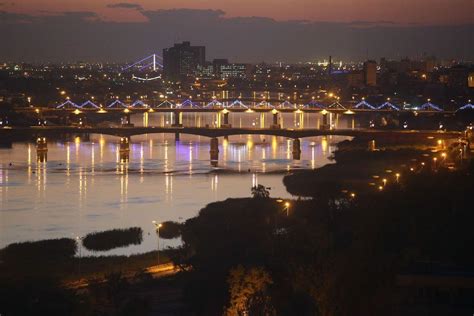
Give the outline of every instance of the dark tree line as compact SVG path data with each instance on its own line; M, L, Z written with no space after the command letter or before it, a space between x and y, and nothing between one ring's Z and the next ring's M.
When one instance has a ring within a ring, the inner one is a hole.
M252 315L268 315L264 310L280 315L397 315L411 294L401 291L395 281L397 274L423 262L438 262L455 267L474 267L474 253L467 247L474 239L474 232L471 227L474 217L472 210L474 185L474 165L466 169L453 172L441 169L437 172L425 171L404 175L404 182L387 185L383 192L368 192L351 199L335 184L312 188L313 199L293 202L289 216L283 211L281 204L272 199L232 199L208 205L197 217L187 221L182 228L185 254L181 259L193 268L188 271L187 299L191 309L199 315L223 314L239 298L238 302L252 302L252 297L235 293L236 288L245 293L254 293L245 286L245 278L230 278L239 281L229 282L229 275L239 267L250 270L258 269L271 280L257 293L264 303L260 312L252 304Z

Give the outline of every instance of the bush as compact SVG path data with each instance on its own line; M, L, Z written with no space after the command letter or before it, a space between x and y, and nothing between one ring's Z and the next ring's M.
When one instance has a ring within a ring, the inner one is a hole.
M172 239L177 238L181 236L181 232L182 226L181 224L176 222L169 221L167 222L163 222L162 225L159 230L159 234L161 238L166 239Z
M43 261L50 260L59 260L69 258L75 255L77 247L76 241L74 239L66 238L54 239L31 242L14 243L9 245L0 251L0 260L9 263L35 262L39 260Z
M83 240L83 244L86 249L94 251L105 251L110 250L116 248L123 247L131 245L138 245L142 243L143 237L143 232L141 228L137 227L134 227L126 229L117 229L100 232L91 233L85 236Z

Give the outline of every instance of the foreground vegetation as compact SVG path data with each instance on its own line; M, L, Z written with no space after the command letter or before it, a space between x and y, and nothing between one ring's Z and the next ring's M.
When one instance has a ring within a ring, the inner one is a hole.
M94 251L105 251L110 250L116 248L123 247L131 245L139 245L143 240L143 230L139 227L133 227L125 229L117 229L100 232L96 232L88 234L83 238L82 243L86 249Z
M137 272L157 264L157 251L128 256L115 256L115 255L91 257L80 257L74 256L74 253L66 255L67 253L57 248L51 252L45 251L41 251L43 245L50 244L44 249L53 248L58 244L57 240L45 240L43 241L14 244L15 252L12 251L12 246L8 246L0 251L0 281L7 279L17 280L32 279L46 277L56 282L71 281L81 279L101 278L105 274L115 272L121 272L129 274ZM160 250L160 262L165 263L169 262L169 256L174 256L173 250ZM72 247L77 247L74 240L65 239L71 241ZM28 249L34 249L31 253Z
M466 170L456 171L440 170L436 173L426 170L406 175L403 182L390 184L381 192L371 192L352 198L336 188L330 193L331 187L320 193L314 191L312 200L293 201L288 217L278 201L264 198L248 199L232 199L208 205L196 218L187 221L183 229L184 251L189 254L186 263L193 267L188 276L187 296L189 305L201 315L219 315L225 310L228 315L240 315L251 310L250 315L401 315L400 311L410 299L411 292L400 290L395 281L398 274L422 262L434 262L456 267L474 267L474 254L465 247L474 240L474 232L470 227L474 217L472 192L474 188L474 165ZM240 302L236 303L234 288L242 288ZM255 275L254 284L241 276L249 273ZM246 269L247 273L238 273L239 269Z

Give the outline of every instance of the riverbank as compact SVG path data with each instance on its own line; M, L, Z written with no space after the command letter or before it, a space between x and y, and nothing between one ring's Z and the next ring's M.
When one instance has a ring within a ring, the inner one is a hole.
M447 142L434 139L421 143L405 143L401 142L389 143L370 141L363 139L356 139L339 143L333 154L334 163L326 165L315 170L296 170L284 177L283 182L288 192L294 196L307 197L315 196L318 190L324 191L328 185L336 185L342 190L353 194L379 190L388 183L402 181L401 177L403 173L412 172L421 168L432 168L432 158L439 160L437 168L447 164L447 158L444 154L449 146Z

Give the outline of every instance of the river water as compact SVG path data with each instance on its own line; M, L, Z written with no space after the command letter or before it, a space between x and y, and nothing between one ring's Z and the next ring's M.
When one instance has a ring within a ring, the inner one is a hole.
M100 135L48 141L47 163L37 161L35 144L26 142L14 143L12 147L0 149L0 248L14 242L54 238L83 236L90 232L137 226L144 230L144 240L142 244L99 253L101 255L139 253L156 249L157 240L152 221L183 221L198 214L199 210L208 203L234 197L249 197L252 185L261 184L271 188L271 197L290 198L282 183L283 176L290 170L300 168L315 169L331 162L329 158L337 143L348 138L344 137L317 137L301 139L302 152L300 161L292 160L292 141L281 137L261 136L232 136L227 140L220 138L218 167L212 167L210 163L208 138L182 134L179 142L175 141L174 135L155 134L131 137L129 161L120 160L119 141L116 137ZM163 113L147 117L150 126L166 118ZM178 240L161 241L161 247L178 245ZM252 126L256 119L244 116L244 125ZM140 125L141 118L137 116L135 124ZM82 254L92 254L84 250Z

